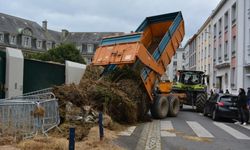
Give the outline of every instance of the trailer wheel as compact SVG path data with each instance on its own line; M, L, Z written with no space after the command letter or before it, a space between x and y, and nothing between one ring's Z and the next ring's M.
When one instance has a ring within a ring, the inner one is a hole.
M158 119L162 119L166 117L168 113L169 109L169 102L167 98L167 97L159 95L160 96L157 96L154 102L151 106L150 111L153 118Z
M196 108L197 112L203 112L205 104L207 99L207 95L204 93L199 93L196 98Z
M169 105L169 116L174 117L176 117L177 116L180 109L180 104L179 100L176 96L170 95L169 97L168 95Z

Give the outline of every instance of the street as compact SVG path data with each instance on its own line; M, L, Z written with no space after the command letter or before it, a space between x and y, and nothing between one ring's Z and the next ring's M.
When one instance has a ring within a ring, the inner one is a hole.
M234 124L234 121L230 120L223 119L218 122L213 121L210 117L205 117L200 113L194 112L189 106L185 106L179 113L177 117L169 117L163 120L154 120L151 122L137 125L129 128L127 132L121 133L119 137L115 142L126 149L134 149L138 150L147 149L145 150L152 149L175 150L242 150L249 150L250 146L250 125L244 126Z

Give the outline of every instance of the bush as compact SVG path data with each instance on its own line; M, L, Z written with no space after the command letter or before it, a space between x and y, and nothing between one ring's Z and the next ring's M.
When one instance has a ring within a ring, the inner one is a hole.
M76 62L86 64L86 63L81 55L79 50L72 44L61 44L61 45L55 48L49 50L44 53L38 53L30 54L29 53L28 58L36 59L44 61L52 61L61 63L65 63L65 60L73 61Z

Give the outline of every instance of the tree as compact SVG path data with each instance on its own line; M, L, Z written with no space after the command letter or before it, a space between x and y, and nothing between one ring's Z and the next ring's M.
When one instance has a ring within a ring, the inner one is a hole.
M62 44L57 47L49 50L44 53L39 53L31 54L27 57L31 58L46 61L52 61L61 63L65 63L65 60L73 61L75 62L82 63L86 64L82 56L81 55L79 50L72 44Z

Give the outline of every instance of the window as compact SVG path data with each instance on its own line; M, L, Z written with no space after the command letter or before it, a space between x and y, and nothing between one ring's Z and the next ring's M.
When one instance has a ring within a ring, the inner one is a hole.
M228 41L225 41L224 48L224 60L228 60Z
M216 60L216 48L214 48L213 59L214 57L214 63Z
M94 44L87 44L87 53L93 53L94 46L92 45Z
M210 73L210 64L208 64L208 73Z
M41 40L37 40L36 45L37 49L41 49L42 47L42 41Z
M216 36L217 28L215 23L214 25L214 32L213 30L214 34L214 39Z
M220 43L218 50L218 59L220 63L222 61L221 56L222 58L222 45Z
M31 47L31 37L25 36L23 36L22 40L23 38L23 46L26 47Z
M220 18L219 21L219 36L221 34L222 28L222 18Z
M0 42L4 42L4 34L2 33L0 33Z
M177 61L174 61L173 64L175 66L177 66Z
M228 12L226 12L224 16L224 26L226 32L228 28Z
M16 36L12 35L10 35L9 38L10 44L16 44Z
M204 57L203 49L202 48L201 55L201 59L205 58Z
M235 35L232 39L232 56L235 56L236 50L236 37Z
M207 48L205 46L204 57L205 58L206 58L207 52Z
M236 13L236 3L234 3L232 7L232 24L236 23L236 18L237 20Z
M211 53L211 45L209 43L208 52L208 57L210 57Z
M231 86L234 90L236 87L236 72L235 68L232 68L231 71Z

